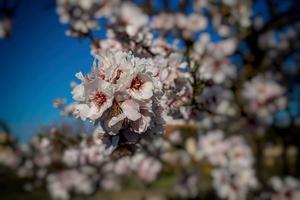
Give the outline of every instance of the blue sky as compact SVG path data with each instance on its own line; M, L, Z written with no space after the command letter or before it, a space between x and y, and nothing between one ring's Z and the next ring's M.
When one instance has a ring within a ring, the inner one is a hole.
M79 71L87 71L90 67L93 59L90 55L89 50L88 41L81 42L69 37L64 34L66 27L59 24L58 18L55 12L55 8L45 9L46 1L31 0L34 4L27 0L25 4L23 0L17 11L14 24L14 31L12 37L6 40L0 40L0 89L1 93L0 104L0 119L5 120L20 140L28 139L37 129L41 125L49 124L60 119L59 112L51 106L54 98L59 97L66 97L70 100L70 89L69 85L70 81L75 80L74 74Z

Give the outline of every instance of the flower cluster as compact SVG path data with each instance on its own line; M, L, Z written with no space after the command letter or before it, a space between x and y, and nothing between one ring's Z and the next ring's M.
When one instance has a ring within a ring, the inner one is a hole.
M246 199L248 193L251 189L255 189L258 185L258 182L255 176L255 173L252 167L254 160L251 150L246 144L244 140L241 137L235 136L228 138L224 138L224 133L220 130L214 130L207 133L207 135L199 137L199 142L200 150L205 157L213 166L212 174L213 180L213 185L216 190L219 197L226 199Z
M67 34L77 38L81 38L91 33L91 31L96 30L98 27L99 29L97 19L104 15L108 15L112 9L112 5L118 1L112 0L114 1L100 0L57 0L57 12L59 15L61 23L68 24L70 25L70 29Z
M84 120L88 119L97 123L99 122L106 132L111 135L116 135L122 130L130 134L151 132L151 129L156 128L163 123L163 120L159 121L161 109L159 103L161 96L161 85L159 81L152 72L153 64L151 60L138 58L129 53L121 52L110 52L96 56L97 61L94 62L93 69L87 76L83 76L81 72L77 74L77 78L82 82L72 90L73 97L78 103L75 107L74 114Z

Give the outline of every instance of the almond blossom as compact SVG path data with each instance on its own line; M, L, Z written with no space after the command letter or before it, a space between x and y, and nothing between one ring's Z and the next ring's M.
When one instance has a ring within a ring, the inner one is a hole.
M84 120L88 119L97 123L99 122L108 133L113 135L117 134L121 129L125 128L136 133L143 133L149 128L152 118L156 116L157 99L160 98L160 88L157 87L157 79L155 79L150 69L153 68L153 62L148 59L142 59L135 57L130 53L120 52L108 52L108 53L97 55L91 72L85 77L80 73L76 75L82 82L74 88L72 92L74 100L78 101L74 114Z

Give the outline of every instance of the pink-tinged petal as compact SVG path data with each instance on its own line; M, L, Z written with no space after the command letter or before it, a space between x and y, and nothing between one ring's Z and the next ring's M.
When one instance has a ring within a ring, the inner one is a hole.
M141 93L141 97L144 99L150 99L153 95L153 91L154 87L152 83L153 82L145 82L142 87Z
M167 69L163 69L160 73L160 79L161 81L165 81L167 78L169 74L168 70Z
M142 85L140 89L138 90L133 89L129 90L130 95L134 98L138 100L146 100L150 99L153 95L153 90L154 88L153 83L148 81L149 82L146 82Z
M138 120L141 116L140 112L139 111L139 104L132 100L128 100L124 101L121 105L121 109L122 107L123 112L126 116L129 119L133 121L134 121Z
M114 117L112 117L108 124L109 129L110 128L115 125L119 122L125 119L126 117L127 116L123 113L121 114L120 114Z
M94 103L91 104L89 115L89 118L94 121L101 117L106 110L112 106L112 99L107 99L107 101L99 107Z

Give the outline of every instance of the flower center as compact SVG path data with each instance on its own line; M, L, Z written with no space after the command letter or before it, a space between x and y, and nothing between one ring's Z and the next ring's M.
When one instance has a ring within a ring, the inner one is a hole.
M220 61L215 61L213 66L215 70L219 70L221 67L223 63Z
M141 86L142 86L144 82L142 80L137 77L136 77L132 80L131 87L132 89L139 90Z
M95 95L92 100L93 100L98 107L100 107L106 102L107 98L105 94L103 92L97 91L95 94Z

